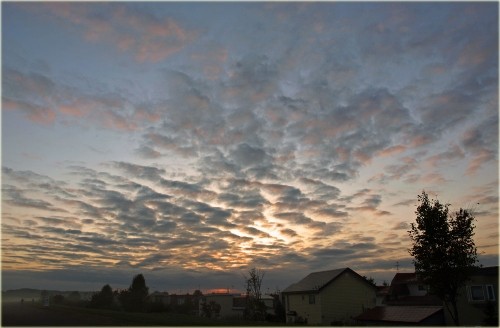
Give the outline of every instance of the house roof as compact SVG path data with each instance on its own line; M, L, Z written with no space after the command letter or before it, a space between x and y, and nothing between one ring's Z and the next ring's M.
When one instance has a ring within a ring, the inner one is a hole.
M416 273L396 273L396 274L391 282L391 286L397 284L403 284L414 283L418 283L419 281L417 278L417 277Z
M356 320L363 321L377 321L399 323L418 323L435 314L444 309L440 306L379 306L368 310L355 318Z
M386 300L386 305L403 306L441 306L443 303L437 296L433 295L424 295L422 296L401 296L396 299L392 299Z
M369 284L365 279L360 276L355 272L349 268L342 268L338 269L318 272L311 273L304 278L298 282L291 285L284 290L283 289L283 293L308 292L317 292L323 288L342 274L347 271L351 272L360 277L364 281Z
M493 266L491 267L483 267L477 268L475 272L472 274L475 276L481 275L482 276L498 276L499 268L498 266Z

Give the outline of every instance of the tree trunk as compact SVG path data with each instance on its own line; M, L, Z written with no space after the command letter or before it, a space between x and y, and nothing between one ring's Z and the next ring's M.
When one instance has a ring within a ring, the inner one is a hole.
M456 302L456 300L452 300L448 301L445 301L443 302L447 311L450 315L453 322L455 326L459 326L459 321L458 310ZM451 309L450 307L451 304Z
M451 302L453 313L452 317L455 325L458 326L459 326L459 317L457 305L457 301L455 300L451 301Z

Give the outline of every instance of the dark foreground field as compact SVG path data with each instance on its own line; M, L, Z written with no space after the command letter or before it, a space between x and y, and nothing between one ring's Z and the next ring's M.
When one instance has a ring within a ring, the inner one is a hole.
M52 306L48 308L44 308L37 304L25 303L2 303L2 326L218 326L225 325L234 326L255 325L255 322L233 321L223 321L183 315L167 313L129 313L81 308L64 306Z

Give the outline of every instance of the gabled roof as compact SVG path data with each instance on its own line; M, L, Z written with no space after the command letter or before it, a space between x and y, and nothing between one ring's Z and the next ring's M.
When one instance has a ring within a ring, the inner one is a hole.
M396 299L390 299L386 300L386 305L403 306L440 306L444 303L436 296L434 295L425 295L423 296L401 296Z
M355 272L349 268L340 268L342 269L331 270L327 271L315 272L308 275L304 278L298 282L291 285L284 290L283 289L283 293L317 292L319 291L346 271L350 272L357 276L368 284L369 284L365 279Z
M483 267L477 268L473 274L471 275L476 276L498 276L499 268L498 266L493 266L491 267Z
M396 274L391 282L391 286L395 284L403 284L414 283L418 283L419 281L417 277L416 273L396 273Z
M404 323L408 323L413 324L418 323L443 310L442 306L379 306L368 310L355 318L356 320L363 321L377 321L381 322Z

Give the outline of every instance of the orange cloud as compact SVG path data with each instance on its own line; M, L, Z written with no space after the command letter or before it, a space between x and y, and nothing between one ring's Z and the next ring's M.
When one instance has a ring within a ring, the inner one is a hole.
M495 155L491 152L485 149L482 149L478 151L475 157L470 161L468 167L466 171L466 175L470 176L475 174L483 164L487 162L495 159Z
M87 41L100 42L111 44L121 51L129 51L138 62L158 62L181 50L193 38L193 33L186 30L175 21L169 18L160 20L153 16L144 13L134 12L121 5L110 7L105 4L67 3L49 3L44 5L51 14L65 21L83 28L83 36ZM106 15L95 15L93 10L97 7L103 7L111 12ZM37 4L28 7L33 10L41 7Z
M407 148L405 146L401 145L397 145L385 149L379 152L379 155L383 157L390 156L404 152Z
M27 118L32 121L37 123L44 124L50 124L54 122L56 117L56 113L51 109L44 106L40 106L21 101L11 100L3 98L2 101L2 108L6 110L18 110L24 112Z

